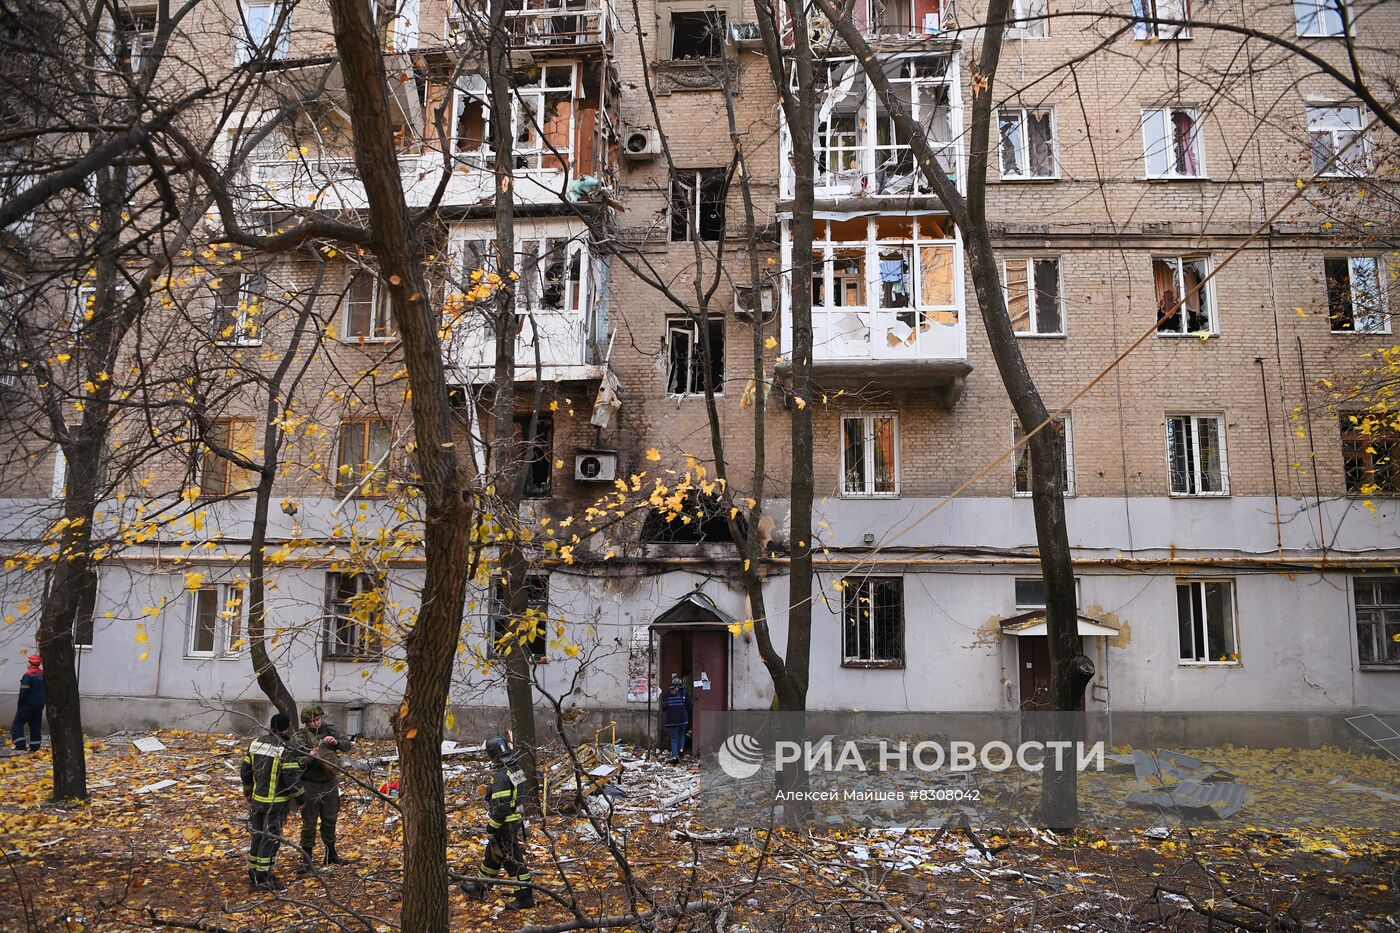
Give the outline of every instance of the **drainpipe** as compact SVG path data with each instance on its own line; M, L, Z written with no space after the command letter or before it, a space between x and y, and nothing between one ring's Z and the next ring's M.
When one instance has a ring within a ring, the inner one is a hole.
M1254 360L1259 367L1261 382L1261 392L1265 409L1270 468L1275 517L1277 554L1282 557L1281 515L1276 470L1275 453L1266 375L1263 357L1259 357Z

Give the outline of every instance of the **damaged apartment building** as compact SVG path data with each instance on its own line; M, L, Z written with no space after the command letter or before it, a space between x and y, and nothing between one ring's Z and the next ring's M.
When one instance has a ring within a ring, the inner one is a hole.
M785 645L792 291L811 291L816 500L810 709L1009 712L1046 707L1049 658L1026 453L985 336L961 237L865 72L815 13L818 89L812 281L790 281L795 182L791 145L751 7L738 0L519 0L504 14L512 38L518 419L528 452L523 515L559 523L607 497L616 480L713 463L705 381L712 381L732 484L746 487L754 466L753 392L766 392L767 606L777 646ZM1064 431L1066 505L1092 711L1216 714L1267 710L1302 719L1400 707L1400 544L1396 536L1399 434L1361 436L1326 387L1393 342L1395 253L1328 214L1328 193L1388 184L1378 170L1397 143L1353 94L1303 59L1241 34L1179 23L1192 12L1183 0L1115 9L1015 0L995 84L985 204L1019 348ZM641 733L672 674L693 684L698 712L769 708L773 686L743 621L750 616L724 521L666 522L651 518L582 538L572 561L540 560L529 576L530 605L551 621L530 648L540 684ZM402 522L386 489L412 462L392 315L365 255L232 263L203 294L219 345L280 352L287 338L249 320L248 306L322 278L331 325L298 408L321 429L300 434L270 525L271 552L295 540L350 547ZM262 708L242 638L243 561L199 562L172 529L126 545L100 566L97 603L77 633L85 721L92 726L234 724L228 711ZM469 59L482 40L483 16L434 0L380 10L407 203L437 214L434 299L446 305L493 261L497 175L487 81ZM297 100L297 117L262 140L237 177L243 200L269 231L299 214L364 215L343 83L323 6L247 0L198 9L179 41L231 69L259 62L267 112ZM404 687L400 648L381 645L349 605L382 586L381 612L407 618L416 603L422 555L404 552L376 579L329 559L280 564L268 605L274 657L297 699L364 711L364 730L384 733ZM949 177L965 185L981 8L938 0L856 0L852 16ZM1205 17L1275 35L1341 66L1353 47L1369 75L1395 77L1400 9L1378 4L1345 18L1323 0L1250 0L1236 9L1202 5ZM462 730L505 721L500 671L481 664L501 626L494 584L473 585L452 701ZM208 503L200 540L248 540L247 477L227 460L171 447ZM63 458L37 447L5 479L7 549L20 549L64 488ZM464 430L480 432L495 362L495 336L486 325L453 327L443 350ZM16 683L42 603L42 574L7 570L0 681ZM233 397L214 427L232 444L263 436L261 409ZM115 48L140 48L150 20L138 2L111 29ZM772 333L767 385L752 385L755 317ZM260 125L257 107L224 118L228 150ZM747 229L740 179L752 195L756 229ZM745 172L733 171L734 137L743 145ZM54 301L82 306L82 285ZM555 648L560 624L578 655Z

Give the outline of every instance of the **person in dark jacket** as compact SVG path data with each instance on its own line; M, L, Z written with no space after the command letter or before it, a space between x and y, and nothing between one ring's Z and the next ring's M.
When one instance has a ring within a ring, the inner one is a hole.
M302 710L301 716L304 726L294 737L294 744L301 755L303 800L300 840L302 860L297 869L298 875L309 872L319 821L320 835L325 847L324 865L346 864L336 851L336 823L340 807L339 776L336 768L340 754L348 752L352 746L352 740L324 721L324 710L317 705Z
M488 792L488 842L479 871L479 879L460 883L461 890L469 896L484 901L490 887L482 879L502 878L527 883L532 877L526 862L523 815L519 803L519 794L526 777L505 737L493 736L484 745L494 768ZM516 887L514 900L506 905L508 909L519 910L535 907L533 888Z
M11 728L11 737L15 748L20 751L39 752L42 742L42 722L46 701L45 678L41 667L42 659L38 653L28 656L28 667L20 681L17 712ZM25 736L26 726L28 731L27 742Z
M251 841L248 859L250 884L256 889L278 892L287 886L273 875L272 868L281 840L281 833L290 809L300 809L302 792L300 781L300 754L289 742L290 718L280 712L271 717L269 738L256 738L247 749L240 772L243 794L249 805Z
M677 762L685 745L685 737L690 725L691 705L689 694L684 690L680 676L673 676L669 691L663 702L666 726L669 733L672 763Z

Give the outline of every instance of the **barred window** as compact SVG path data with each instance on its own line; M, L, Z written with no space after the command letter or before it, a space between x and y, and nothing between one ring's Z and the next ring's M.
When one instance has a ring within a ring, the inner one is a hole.
M845 578L842 586L844 631L843 664L847 666L879 666L902 667L904 663L904 613L903 580L899 577Z

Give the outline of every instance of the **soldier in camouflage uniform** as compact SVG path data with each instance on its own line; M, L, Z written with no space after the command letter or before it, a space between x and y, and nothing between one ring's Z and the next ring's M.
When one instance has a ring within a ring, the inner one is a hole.
M339 776L335 767L341 754L349 751L353 744L351 739L324 721L324 710L317 705L302 711L301 716L304 726L294 737L293 742L301 754L302 770L301 782L304 793L304 805L302 810L300 843L303 859L297 870L299 874L309 872L319 821L321 838L325 847L324 865L344 864L345 860L339 857L336 848L336 822L340 806Z

